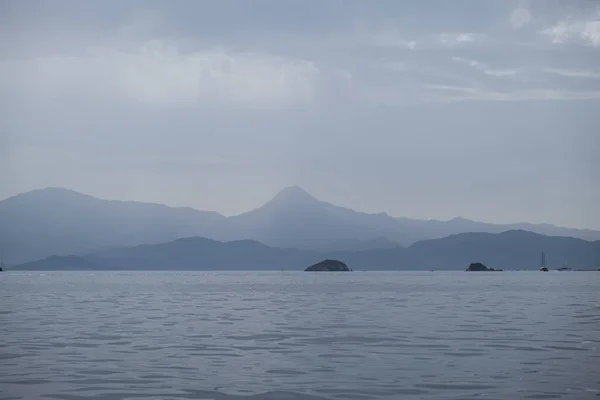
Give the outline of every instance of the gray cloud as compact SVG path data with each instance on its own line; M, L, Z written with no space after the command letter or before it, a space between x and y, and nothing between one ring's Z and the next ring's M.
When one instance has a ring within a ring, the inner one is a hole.
M480 62L475 60L470 60L459 57L452 57L453 61L465 64L481 71L485 74L497 77L513 77L517 75L518 71L517 69L495 69L491 68Z
M422 1L258 1L180 2L96 2L23 0L2 2L0 6L0 34L11 39L0 42L0 143L1 197L43 186L64 186L105 198L137 199L235 213L260 205L284 185L299 184L320 198L365 211L386 211L392 215L447 219L459 215L491 222L544 221L571 226L599 228L600 166L597 159L600 89L600 55L597 40L597 9L587 2L499 1L469 3Z
M555 74L561 76L574 78L595 79L595 80L600 79L600 72L596 72L584 70L580 70L574 69L576 70L563 69L551 68L547 68L543 70L548 73Z

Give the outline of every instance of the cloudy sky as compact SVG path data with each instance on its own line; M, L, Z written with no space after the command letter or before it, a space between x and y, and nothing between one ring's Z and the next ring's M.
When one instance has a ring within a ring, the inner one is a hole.
M358 0L80 1L5 0L0 3L0 181L0 198L48 185L66 187L103 198L148 201L214 210L231 215L259 206L285 186L298 184L320 199L362 211L385 212L395 216L444 219L460 216L488 222L548 222L567 226L600 229L600 3L593 1L494 1Z

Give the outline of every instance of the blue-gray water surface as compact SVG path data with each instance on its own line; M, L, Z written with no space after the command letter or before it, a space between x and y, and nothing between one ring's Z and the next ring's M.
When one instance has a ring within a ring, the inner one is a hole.
M509 272L487 273L445 272L365 272L341 273L259 272L5 272L0 275L0 399L214 399L218 400L299 399L600 399L600 272Z

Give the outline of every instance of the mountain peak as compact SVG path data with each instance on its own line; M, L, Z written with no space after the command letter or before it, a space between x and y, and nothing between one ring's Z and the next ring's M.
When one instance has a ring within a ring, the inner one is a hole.
M0 201L3 203L13 203L20 202L24 200L29 202L32 201L65 201L66 199L81 198L92 198L91 196L83 194L73 190L59 187L45 187L47 188L36 189L18 194Z
M288 186L283 189L274 197L272 201L287 201L285 202L292 201L296 202L299 201L318 201L316 199L303 189L296 185Z

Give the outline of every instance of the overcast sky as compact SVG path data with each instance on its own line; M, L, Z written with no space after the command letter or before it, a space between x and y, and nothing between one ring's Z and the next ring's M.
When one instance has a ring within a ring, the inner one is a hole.
M39 187L60 186L108 199L138 200L216 210L229 216L259 206L285 186L297 184L320 199L362 211L421 218L449 219L456 216L491 222L548 222L560 225L600 229L600 5L594 1L448 1L346 0L92 1L1 0L0 6L0 199Z

